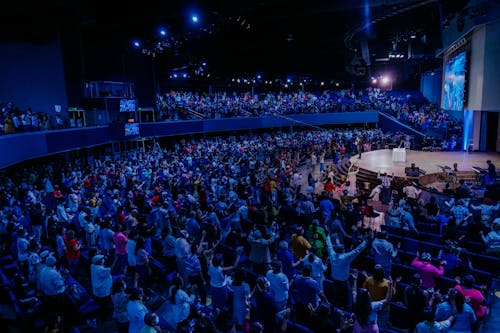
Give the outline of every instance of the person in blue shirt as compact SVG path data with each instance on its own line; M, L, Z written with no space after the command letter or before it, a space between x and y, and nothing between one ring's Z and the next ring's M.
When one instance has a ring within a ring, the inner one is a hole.
M403 210L401 212L401 223L403 227L404 228L408 228L408 230L418 233L418 231L415 226L414 219L414 218L410 211L412 207L408 206L405 206Z
M436 321L435 313L431 306L424 309L424 316L425 320L417 325L414 332L417 333L436 333L447 332L451 326L455 318L453 314L445 320L441 321ZM454 309L453 313L457 311Z
M367 246L366 240L364 240L352 251L344 253L344 247L337 246L334 250L330 237L328 236L326 241L331 267L331 277L333 281L334 294L336 295L334 302L334 305L344 309L350 311L352 307L352 297L349 279L350 273L350 266L352 262Z
M398 243L397 248L394 248L394 245L387 240L388 234L385 230L377 233L375 238L372 244L371 251L374 256L374 264L377 265L377 264L382 266L384 270L384 277L388 279L391 275L392 267L392 260L397 256L399 247L402 244Z
M310 266L305 266L303 269L302 274L295 277L293 284L293 288L296 294L296 315L298 321L308 326L311 326L310 307L317 308L319 304L320 298L326 303L329 304L329 302L316 280L312 278L312 271Z
M233 293L233 308L232 319L237 329L241 329L244 325L245 319L249 309L249 302L251 295L250 287L246 281L246 276L245 271L240 269L236 269L234 273L234 277L231 285L231 289Z
M287 277L290 282L296 274L296 267L302 263L303 259L300 259L296 261L292 254L288 248L288 244L285 240L281 240L279 244L277 254L277 259L281 262L282 266L282 271Z
M276 324L276 317L278 310L275 306L271 293L269 289L270 285L268 280L262 276L257 279L253 295L255 299L256 306L255 307L255 319L262 324L263 328L263 333L274 333Z
M186 258L184 262L185 268L185 274L184 281L188 282L190 286L196 286L195 291L199 294L200 300L202 304L206 304L207 294L206 288L206 284L202 270L201 263L199 259L199 254L203 248L194 243L190 245L190 252Z
M330 199L327 197L326 192L325 193L324 191L322 200L320 202L320 207L322 214L322 215L325 219L329 219L332 215L332 214L335 209L335 207Z
M448 319L453 313L453 308L456 307L455 321L452 327L448 332L459 333L468 333L472 332L476 319L474 311L470 305L466 303L463 295L456 289L453 288L448 291L447 299L437 305L435 313L435 319L439 322Z

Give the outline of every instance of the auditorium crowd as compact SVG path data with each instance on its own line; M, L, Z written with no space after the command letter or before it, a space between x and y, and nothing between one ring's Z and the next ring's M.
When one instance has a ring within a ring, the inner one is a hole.
M65 122L65 118L63 116L57 115L50 117L48 113L38 112L34 112L29 108L25 110L22 110L12 103L0 103L0 126L2 129L0 133L10 134L27 132L51 130L52 129L62 129L70 126Z
M160 111L160 120L169 120L190 119L198 115L205 118L252 117L267 115L279 115L311 113L381 111L388 113L404 123L424 133L433 129L444 132L446 138L461 133L462 122L454 118L447 112L441 109L437 105L428 103L418 92L389 92L376 88L370 87L364 90L349 89L337 90L326 90L320 93L310 92L304 92L254 93L232 93L224 92L211 94L194 92L174 91L157 96L157 107Z
M381 111L395 117L399 121L416 129L427 135L428 147L445 150L456 150L461 148L462 121L456 119L436 105L428 103L418 92L389 91L371 87L364 90L351 89L333 90L326 90L320 93L310 92L282 92L252 93L221 92L209 94L200 92L188 91L173 91L163 94L158 94L156 98L157 121L205 118L217 119L235 117L254 117L274 115L285 116L292 114L315 114L320 113L345 112ZM8 134L68 128L72 125L63 113L50 116L46 113L34 112L30 109L22 110L11 103L5 103L1 105L0 120L3 133Z
M111 318L118 332L230 332L233 328L242 332L283 332L303 326L304 332L330 332L334 331L377 332L389 329L391 307L405 307L411 332L438 332L437 328L451 328L450 332L471 332L483 322L487 312L486 294L491 286L476 283L474 261L460 247L468 242L483 240L489 254L495 255L500 237L499 198L488 198L479 204L464 192L456 191L454 200L442 205L409 181L379 174L379 185L371 191L357 185L356 167L341 175L341 168L349 156L399 143L402 137L376 129L333 130L179 139L166 148L154 144L145 151L125 153L117 159L103 158L23 165L9 170L0 177L0 230L4 270L2 274L12 281L14 292L19 299L29 299L29 295L42 301L32 313L43 312L46 331L63 332L74 326L71 304L79 304L87 293L99 309L85 317L87 325L98 328ZM424 248L409 249L404 241L394 241L393 234L419 238L424 227L435 228L446 251L434 252ZM372 222L387 211L383 230ZM451 272L454 283L445 287L441 282ZM321 98L310 105L329 102ZM78 306L74 311L85 312L84 307ZM403 275L402 266L412 273Z

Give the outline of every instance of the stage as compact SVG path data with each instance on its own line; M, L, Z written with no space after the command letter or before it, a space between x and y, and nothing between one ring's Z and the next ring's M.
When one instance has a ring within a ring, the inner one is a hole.
M451 169L456 162L458 171L474 171L471 167L477 166L487 170L487 160L491 160L497 168L497 173L500 172L500 153L490 152L492 153L478 152L453 152L449 151L433 152L427 152L410 150L406 150L406 162L393 162L393 153L391 149L384 149L363 153L360 160L357 154L350 159L351 163L357 164L361 168L369 171L382 173L387 172L390 176L393 172L395 176L405 177L405 167L410 167L412 163L427 174L441 173L444 170L439 166L449 166Z

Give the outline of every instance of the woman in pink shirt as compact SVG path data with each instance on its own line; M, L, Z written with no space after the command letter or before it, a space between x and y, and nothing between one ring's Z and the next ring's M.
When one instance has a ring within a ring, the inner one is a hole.
M122 232L123 226L117 223L114 230L115 232L112 238L115 246L115 258L113 263L111 267L113 275L123 274L128 262L127 248L126 247L128 240L127 236Z
M433 288L435 287L435 278L439 277L444 275L444 266L446 265L446 261L441 261L438 268L430 263L431 257L430 253L424 252L419 259L419 253L417 253L417 257L413 260L414 261L410 264L416 268L417 272L421 276L422 280L422 287L426 289Z
M473 287L475 280L472 275L468 275L464 277L461 286L460 284L455 287L464 297L468 302L470 299L470 304L473 309L476 316L477 320L479 320L485 316L487 311L487 307L485 298L481 292Z

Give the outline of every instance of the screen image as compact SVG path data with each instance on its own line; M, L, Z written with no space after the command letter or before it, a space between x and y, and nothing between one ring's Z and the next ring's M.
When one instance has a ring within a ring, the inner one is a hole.
M464 108L464 98L465 76L466 56L466 52L464 51L449 59L445 66L445 72L443 90L443 110L462 111Z
M120 102L120 112L132 112L136 111L136 100L132 99L121 99Z
M125 136L138 136L140 135L139 124L137 123L127 123L124 128L125 130Z

